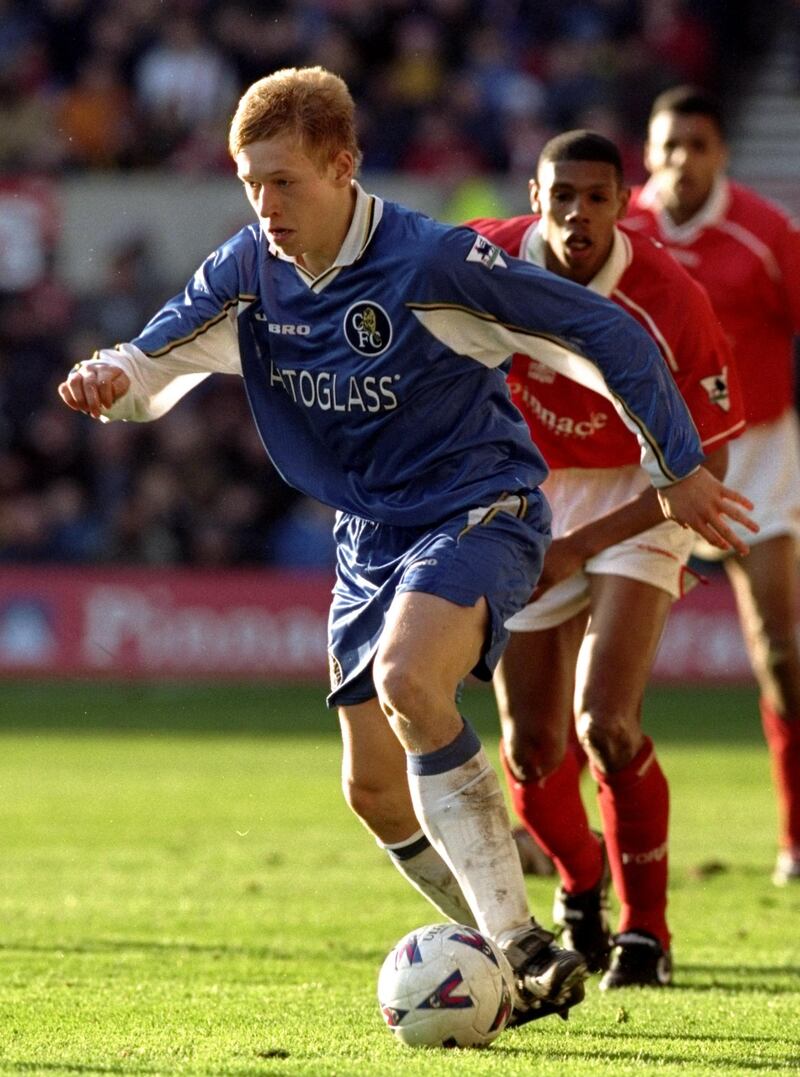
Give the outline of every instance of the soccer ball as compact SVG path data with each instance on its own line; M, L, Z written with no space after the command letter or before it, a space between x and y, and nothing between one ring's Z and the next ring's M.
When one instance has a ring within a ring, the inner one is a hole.
M397 1039L407 1046L476 1047L488 1045L505 1027L512 1012L513 974L508 961L496 945L474 928L453 923L422 926L400 939L384 961L378 978L378 999L385 1021Z

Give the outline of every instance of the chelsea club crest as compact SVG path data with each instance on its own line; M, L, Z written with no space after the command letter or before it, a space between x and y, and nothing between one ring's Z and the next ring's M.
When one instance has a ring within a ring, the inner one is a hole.
M350 306L344 317L343 325L345 336L350 346L361 355L376 356L388 349L392 339L392 326L388 315L382 307L373 301L359 301Z

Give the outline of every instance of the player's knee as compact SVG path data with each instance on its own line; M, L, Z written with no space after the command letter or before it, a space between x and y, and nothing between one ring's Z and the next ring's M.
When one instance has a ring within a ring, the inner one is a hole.
M377 696L382 708L389 718L396 716L412 719L415 714L425 715L430 712L434 703L434 686L421 668L396 660L376 659L373 675Z
M555 730L547 729L528 730L517 728L504 733L504 750L509 767L517 780L524 782L540 780L557 769L563 761L566 748L566 739Z
M394 800L390 789L377 781L361 781L350 775L344 775L342 783L343 794L348 805L357 817L361 819L370 830L377 833L381 831L384 820L392 817Z
M620 712L609 712L601 715L591 710L584 710L578 717L576 726L579 742L587 753L603 770L611 772L621 769L633 758L641 741L641 733L638 722L632 721L630 717Z

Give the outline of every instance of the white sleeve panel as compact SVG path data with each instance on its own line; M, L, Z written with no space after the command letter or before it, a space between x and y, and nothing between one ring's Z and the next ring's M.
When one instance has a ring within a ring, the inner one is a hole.
M130 391L102 416L105 421L123 420L141 422L157 419L171 409L177 402L211 373L242 374L236 327L236 311L234 307L224 318L195 336L183 341L178 341L156 353L148 354L133 344L120 344L117 348L100 351L95 358L123 369L132 381Z
M624 423L638 439L641 449L641 464L655 487L664 487L675 481L666 467L662 451L642 425L626 408L621 399L612 393L598 366L556 338L506 326L490 316L458 307L444 308L440 305L427 309L415 304L414 313L425 328L446 346L489 367L497 367L514 354L528 355L554 370L609 400Z
M598 367L588 359L568 347L566 343L548 335L512 328L499 322L491 316L457 307L443 309L440 305L435 308L425 309L415 304L414 313L427 330L450 349L492 368L499 366L513 354L518 353L531 356L560 373L613 401L613 397Z
M427 331L452 351L475 360L490 368L498 367L518 349L509 341L503 339L503 326L488 315L484 315L461 308L438 305L428 308L415 304L412 308L414 314Z

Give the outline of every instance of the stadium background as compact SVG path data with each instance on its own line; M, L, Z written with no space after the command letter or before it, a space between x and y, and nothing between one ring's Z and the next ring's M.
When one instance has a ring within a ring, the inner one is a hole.
M732 173L799 212L800 5L789 0L429 0L425 2L330 0L273 3L131 0L113 6L92 0L0 0L0 672L16 675L307 677L325 672L324 623L331 572L330 511L288 490L271 469L248 417L244 395L234 379L211 379L152 427L97 425L66 410L55 389L72 362L136 333L164 298L178 290L203 256L250 218L225 152L227 124L240 91L253 80L280 66L321 63L346 77L357 100L366 187L447 220L526 211L527 180L540 147L552 134L572 126L592 126L620 142L630 182L642 180L641 145L649 106L656 93L677 82L697 81L719 92L726 110L733 150ZM673 612L656 673L669 679L747 679L747 665L727 588L713 575Z

